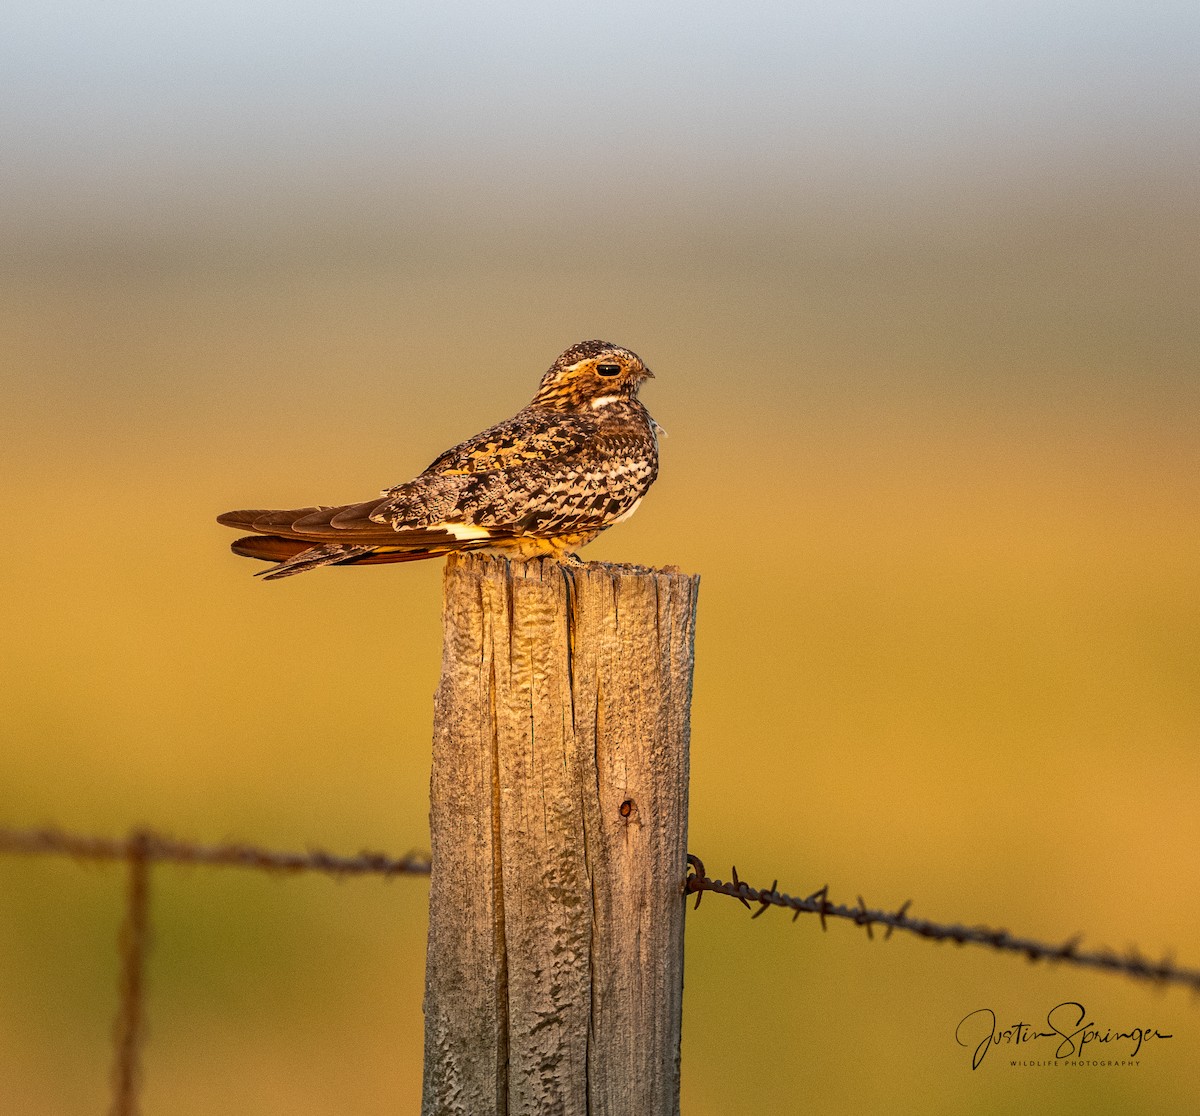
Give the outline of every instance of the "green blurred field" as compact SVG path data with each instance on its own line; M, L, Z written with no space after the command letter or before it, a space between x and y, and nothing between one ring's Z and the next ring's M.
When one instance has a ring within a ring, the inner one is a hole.
M954 221L927 216L885 243L884 224L832 231L804 214L745 213L742 228L708 223L701 208L656 229L603 221L519 256L514 232L433 264L399 226L373 242L353 223L239 244L216 228L96 243L17 242L0 293L12 374L4 423L8 590L3 596L0 819L110 833L143 823L197 839L398 851L427 842L428 743L439 653L439 568L426 566L329 571L272 586L255 582L211 517L225 507L353 500L416 473L446 445L521 406L558 350L585 336L604 336L638 349L657 373L643 397L667 431L662 478L636 519L593 544L588 557L677 565L703 574L694 711L691 846L714 872L805 893L828 881L832 896L970 922L1200 959L1196 875L1200 633L1200 451L1190 262L1169 230L1191 220L1169 197L1136 205L1100 194L1067 206L1021 195ZM694 1116L841 1104L932 1112L1054 1110L1190 1112L1199 1017L1189 997L971 951L764 916L712 896L688 923L683 1109ZM287 879L165 867L155 872L145 1112L415 1112L420 1084L425 883ZM116 869L0 859L0 1111L32 1114L95 1111L105 1097L123 879ZM952 1030L976 1006L1032 1017L1064 999L1082 1000L1101 1023L1151 1025L1176 1034L1132 1070L971 1070ZM1153 227L1156 237L1109 236L1079 265L1081 208L1090 226Z

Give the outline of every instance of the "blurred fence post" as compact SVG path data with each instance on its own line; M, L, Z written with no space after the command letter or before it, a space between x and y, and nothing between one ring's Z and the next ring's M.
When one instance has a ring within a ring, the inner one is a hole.
M512 1116L538 1113L674 1116L678 1111L690 705L697 578L668 570L598 565L569 567L547 560L511 564L502 558L468 555L450 558L445 574L443 664L436 700L431 794L432 872L426 983L423 1115Z

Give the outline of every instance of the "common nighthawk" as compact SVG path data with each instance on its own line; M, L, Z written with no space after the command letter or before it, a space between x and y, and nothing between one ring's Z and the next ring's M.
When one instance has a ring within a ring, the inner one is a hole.
M658 474L657 425L637 398L638 387L652 374L633 351L593 339L567 348L547 371L532 402L511 418L446 451L413 480L386 490L377 499L335 507L314 506L291 510L238 510L217 517L221 524L255 533L232 543L234 553L279 563L261 576L272 580L327 565L396 562L434 557L461 550L490 550L526 558L544 554L567 558L606 528L631 516Z

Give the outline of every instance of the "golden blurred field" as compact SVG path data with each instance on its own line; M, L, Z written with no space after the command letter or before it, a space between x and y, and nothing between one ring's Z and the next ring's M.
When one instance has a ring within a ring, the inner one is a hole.
M1107 943L1200 957L1195 871L1200 592L1197 584L1199 459L1187 376L1007 370L916 317L900 329L899 344L940 350L945 367L875 351L861 335L824 353L776 274L729 293L727 317L688 311L686 266L606 301L602 279L561 287L536 270L495 283L468 273L427 289L404 261L300 267L288 259L201 261L180 249L172 267L151 255L107 272L100 259L58 264L3 292L19 369L5 472L15 538L4 605L4 819L114 833L140 822L204 840L237 837L291 847L406 849L427 840L428 741L439 651L437 567L335 570L272 586L255 582L211 517L226 506L352 499L417 471L445 445L524 403L544 365L577 335L607 335L638 348L658 373L644 397L667 431L663 476L639 517L591 546L589 556L677 564L703 574L694 716L691 847L720 875L732 859L746 878L890 905L912 896L925 916L990 922L1053 938L1091 930ZM690 1113L748 1111L752 1091L786 1109L788 1096L925 1097L928 1110L992 1111L1069 1096L1115 1112L1153 1093L1160 1111L1184 1110L1197 1016L1186 996L903 940L870 943L847 927L746 919L738 906L713 898L689 922L684 1104ZM390 1111L415 1109L419 1088L424 883L262 879L225 871L156 871L146 1111ZM103 1094L122 886L119 873L60 863L3 861L7 1111L83 1112ZM1179 1034L1134 1074L969 1074L951 1036L957 1018L983 1003L1027 1013L1075 997L1107 1019L1149 1018ZM877 329L876 307L861 293L842 316ZM718 302L725 282L713 275L693 302Z
M427 842L429 737L439 656L440 568L432 564L325 571L273 585L255 581L212 518L225 508L355 500L416 473L445 447L522 406L559 350L593 335L632 346L657 373L642 397L665 430L662 476L636 518L593 543L584 557L680 566L702 574L693 719L690 845L711 871L803 895L828 882L832 898L975 924L1200 962L1200 811L1200 338L1195 325L1197 209L1185 138L1149 157L1099 146L964 179L817 181L764 162L695 176L666 157L616 185L462 176L444 182L291 192L284 174L254 196L154 206L5 220L0 268L7 588L0 598L0 823L119 833L138 823L197 839L400 852ZM688 920L682 1109L691 1116L843 1106L937 1113L1192 1111L1200 1013L1189 995L953 947L764 915L712 895ZM145 1112L378 1113L418 1110L426 885L161 868L154 872ZM0 859L0 1112L43 1116L96 1111L106 1098L123 874L67 861ZM979 1006L1025 1020L1077 999L1102 1026L1153 1026L1175 1035L1130 1067L1012 1069L995 1059L975 1074L952 1034L959 1019Z

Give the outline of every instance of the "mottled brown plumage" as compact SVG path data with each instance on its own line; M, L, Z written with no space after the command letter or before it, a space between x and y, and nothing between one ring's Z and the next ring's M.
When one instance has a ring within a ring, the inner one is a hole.
M275 511L259 510L231 511L217 518L220 523L254 533L231 544L235 553L280 564L263 575L271 580L329 564L364 564L417 560L466 549L482 549L529 557L544 554L567 556L607 527L631 514L658 474L657 425L636 397L640 383L652 374L632 351L596 339L579 343L562 353L543 377L534 400L515 415L445 452L414 480L386 490L378 498L357 504Z

